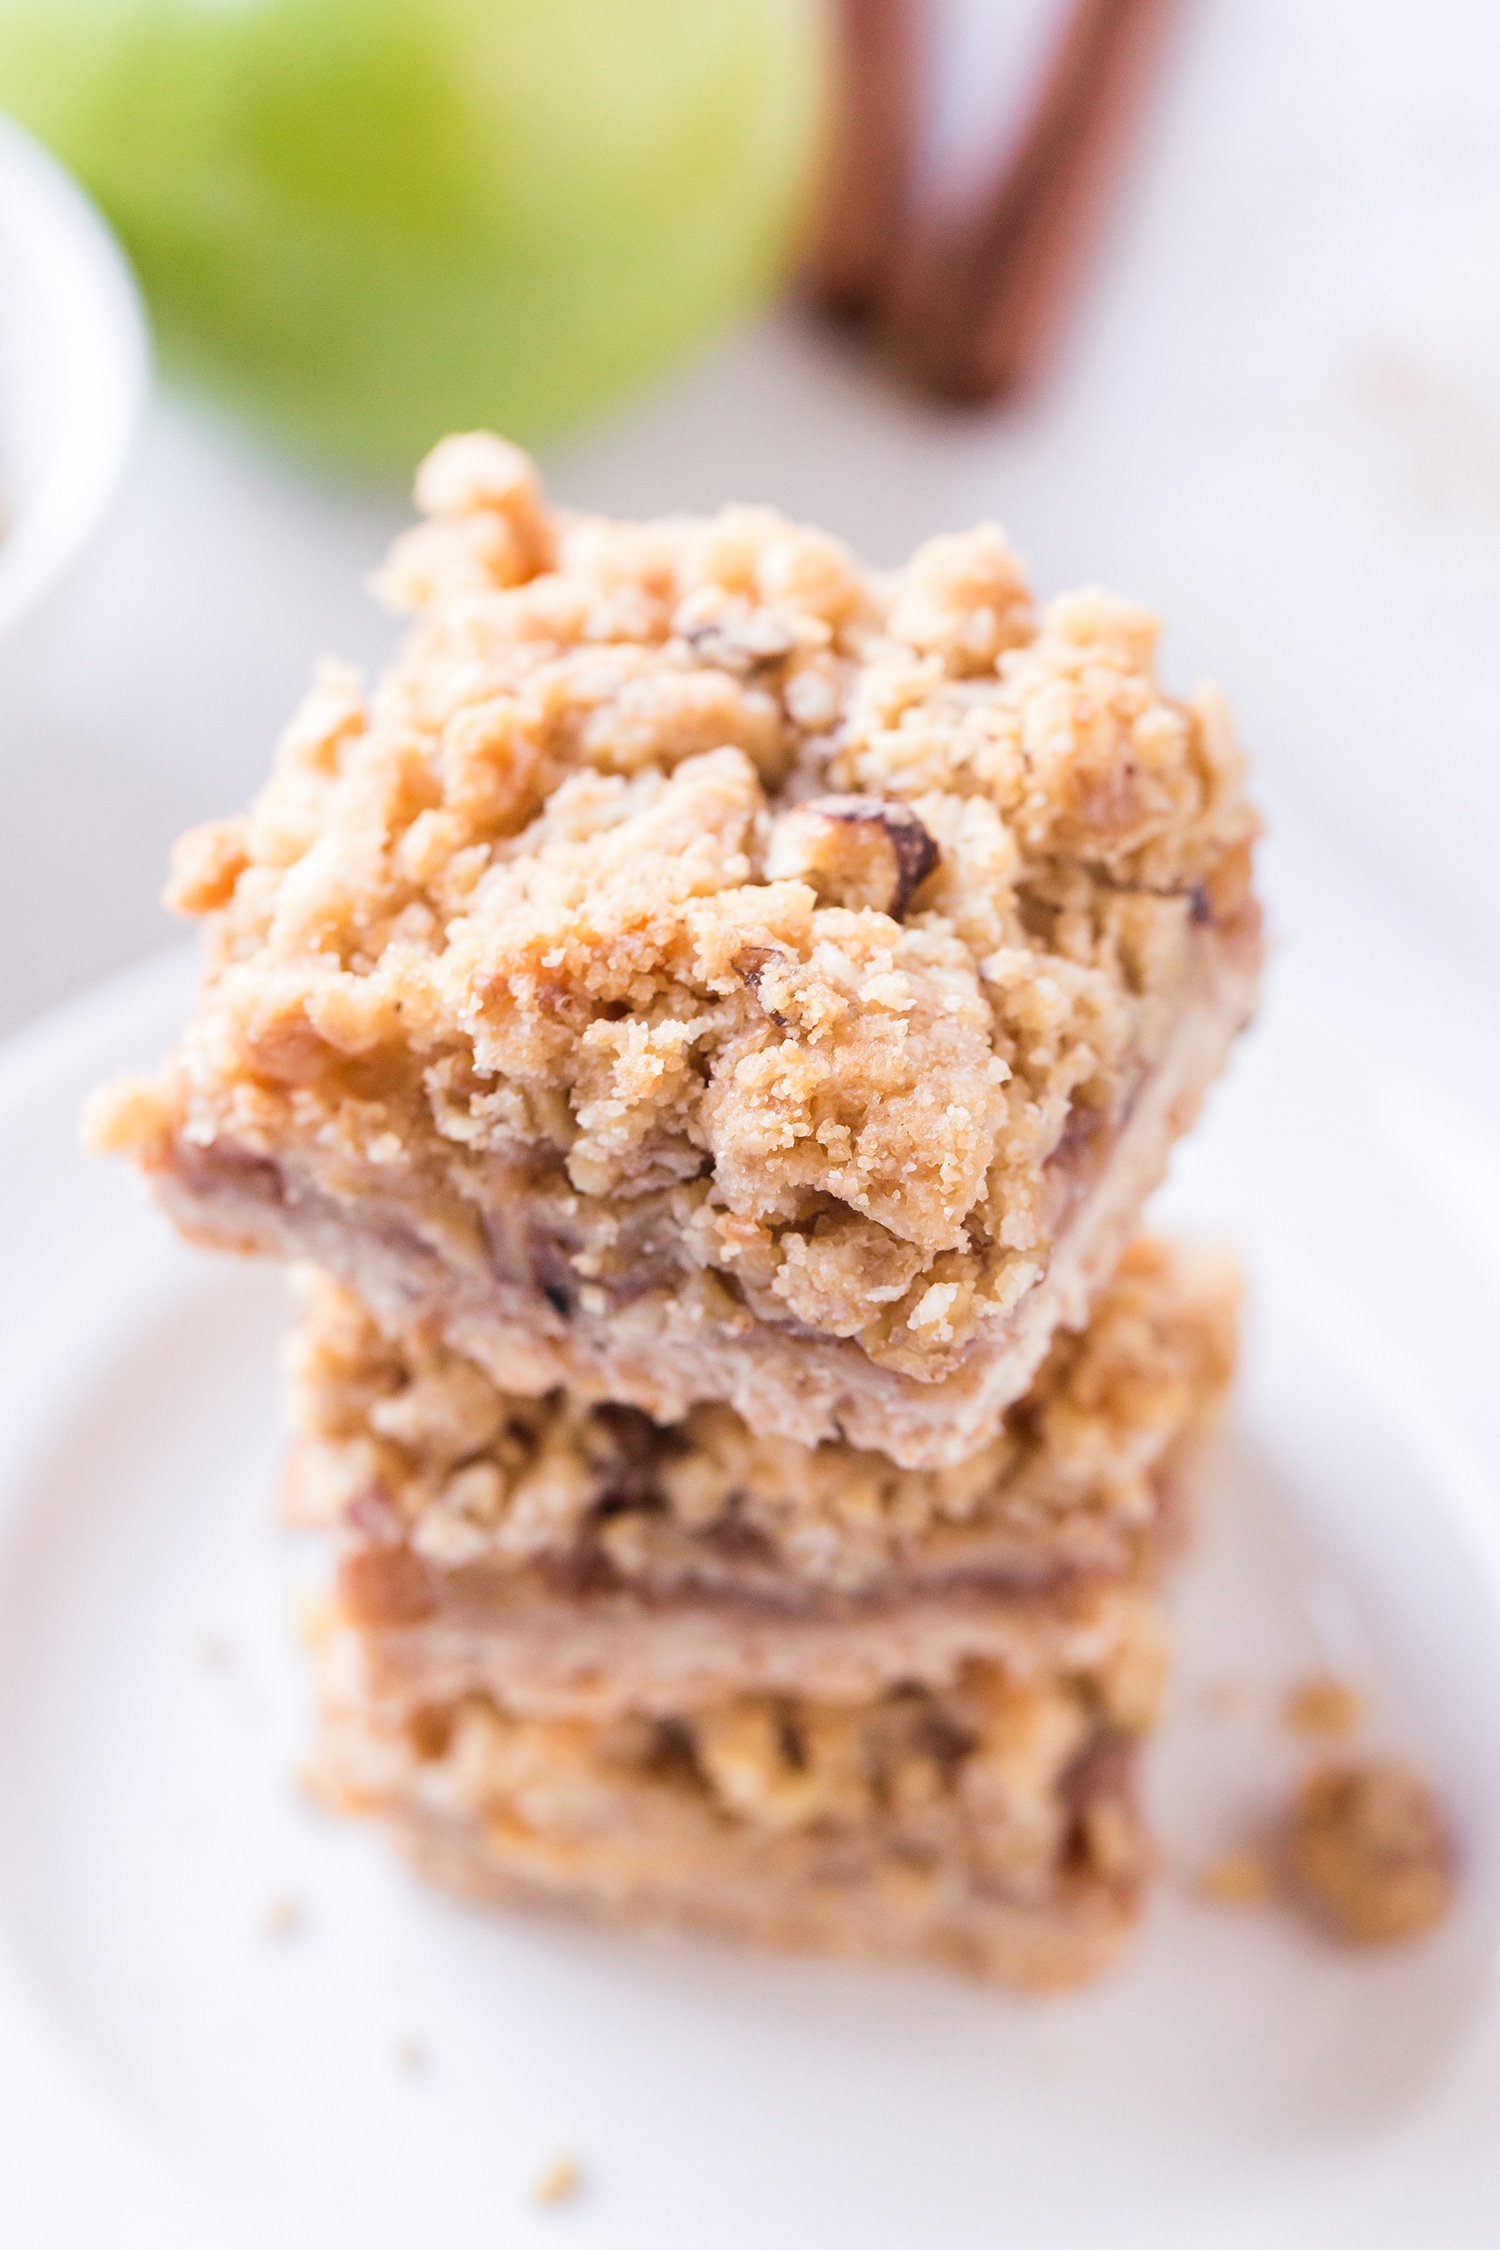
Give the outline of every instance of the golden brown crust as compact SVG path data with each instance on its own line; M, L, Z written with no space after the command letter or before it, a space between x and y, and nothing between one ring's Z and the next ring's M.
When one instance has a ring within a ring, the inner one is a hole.
M1154 620L1100 593L1068 596L1035 613L1018 562L993 528L931 542L890 579L863 572L836 542L761 510L627 526L549 509L524 456L480 436L446 441L422 471L423 526L398 544L385 584L419 613L406 653L371 696L345 673L327 672L283 741L273 779L249 814L186 838L175 860L173 903L207 918L209 978L179 1054L155 1088L129 1087L100 1113L99 1137L159 1167L192 1154L276 1167L280 1193L396 1209L452 1256L502 1255L488 1238L507 1199L543 1214L541 1259L611 1303L643 1287L702 1299L696 1318L787 1325L856 1343L877 1366L931 1381L956 1367L979 1329L1007 1315L1046 1270L1080 1151L1119 1120L1165 1045L1208 946L1254 952L1247 851L1255 827L1228 724L1212 696L1179 704L1156 685Z

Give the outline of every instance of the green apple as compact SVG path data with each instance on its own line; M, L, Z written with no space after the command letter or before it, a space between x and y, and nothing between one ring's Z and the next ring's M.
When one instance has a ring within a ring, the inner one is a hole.
M404 470L445 429L487 424L529 440L583 417L757 299L784 270L815 167L824 108L828 32L822 0L0 0L0 105L46 140L95 195L137 263L168 357L322 457L361 471Z

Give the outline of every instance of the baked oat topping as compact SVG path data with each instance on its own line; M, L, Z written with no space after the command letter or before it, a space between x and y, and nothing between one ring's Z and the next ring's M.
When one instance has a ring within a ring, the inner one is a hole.
M171 902L207 922L208 975L199 1012L164 1078L119 1088L96 1114L98 1138L156 1165L197 1148L275 1167L276 1193L399 1209L423 1242L525 1271L555 1307L614 1306L655 1288L705 1322L788 1324L857 1343L878 1365L935 1380L1039 1279L1067 1210L1069 1169L1163 1051L1205 933L1250 945L1249 849L1255 830L1231 729L1215 695L1176 701L1157 683L1155 619L1097 591L1034 605L1019 563L994 527L929 541L898 574L868 573L834 540L758 508L630 525L551 508L525 456L478 434L445 441L418 480L424 523L398 543L382 583L417 619L403 657L374 689L330 667L285 735L271 782L247 814L192 833L176 852ZM505 1205L525 1206L519 1246L497 1238Z

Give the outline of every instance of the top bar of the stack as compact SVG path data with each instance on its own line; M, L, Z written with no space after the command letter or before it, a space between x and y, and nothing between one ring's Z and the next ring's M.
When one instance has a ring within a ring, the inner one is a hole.
M1172 700L1156 685L1154 617L1095 590L1034 606L1020 563L994 527L928 541L900 573L870 574L834 539L757 508L631 525L550 508L524 455L478 434L439 446L418 480L424 522L398 542L383 587L418 618L402 655L371 694L345 671L326 671L294 721L251 812L192 833L177 851L172 900L206 921L208 970L197 1011L160 1077L113 1087L95 1112L95 1138L135 1156L186 1233L211 1243L315 1259L353 1287L386 1326L442 1335L514 1392L563 1385L672 1419L698 1400L729 1400L754 1428L812 1442L836 1434L911 1466L954 1462L984 1441L1040 1362L1055 1327L1082 1321L1253 1003L1259 949L1241 761L1218 699Z

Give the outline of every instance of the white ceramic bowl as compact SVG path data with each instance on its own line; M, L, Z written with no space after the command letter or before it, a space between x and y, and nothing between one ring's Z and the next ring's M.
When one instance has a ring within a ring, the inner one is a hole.
M0 646L55 587L95 533L120 480L147 388L150 358L146 326L134 280L114 240L80 189L51 157L10 121L0 117Z

